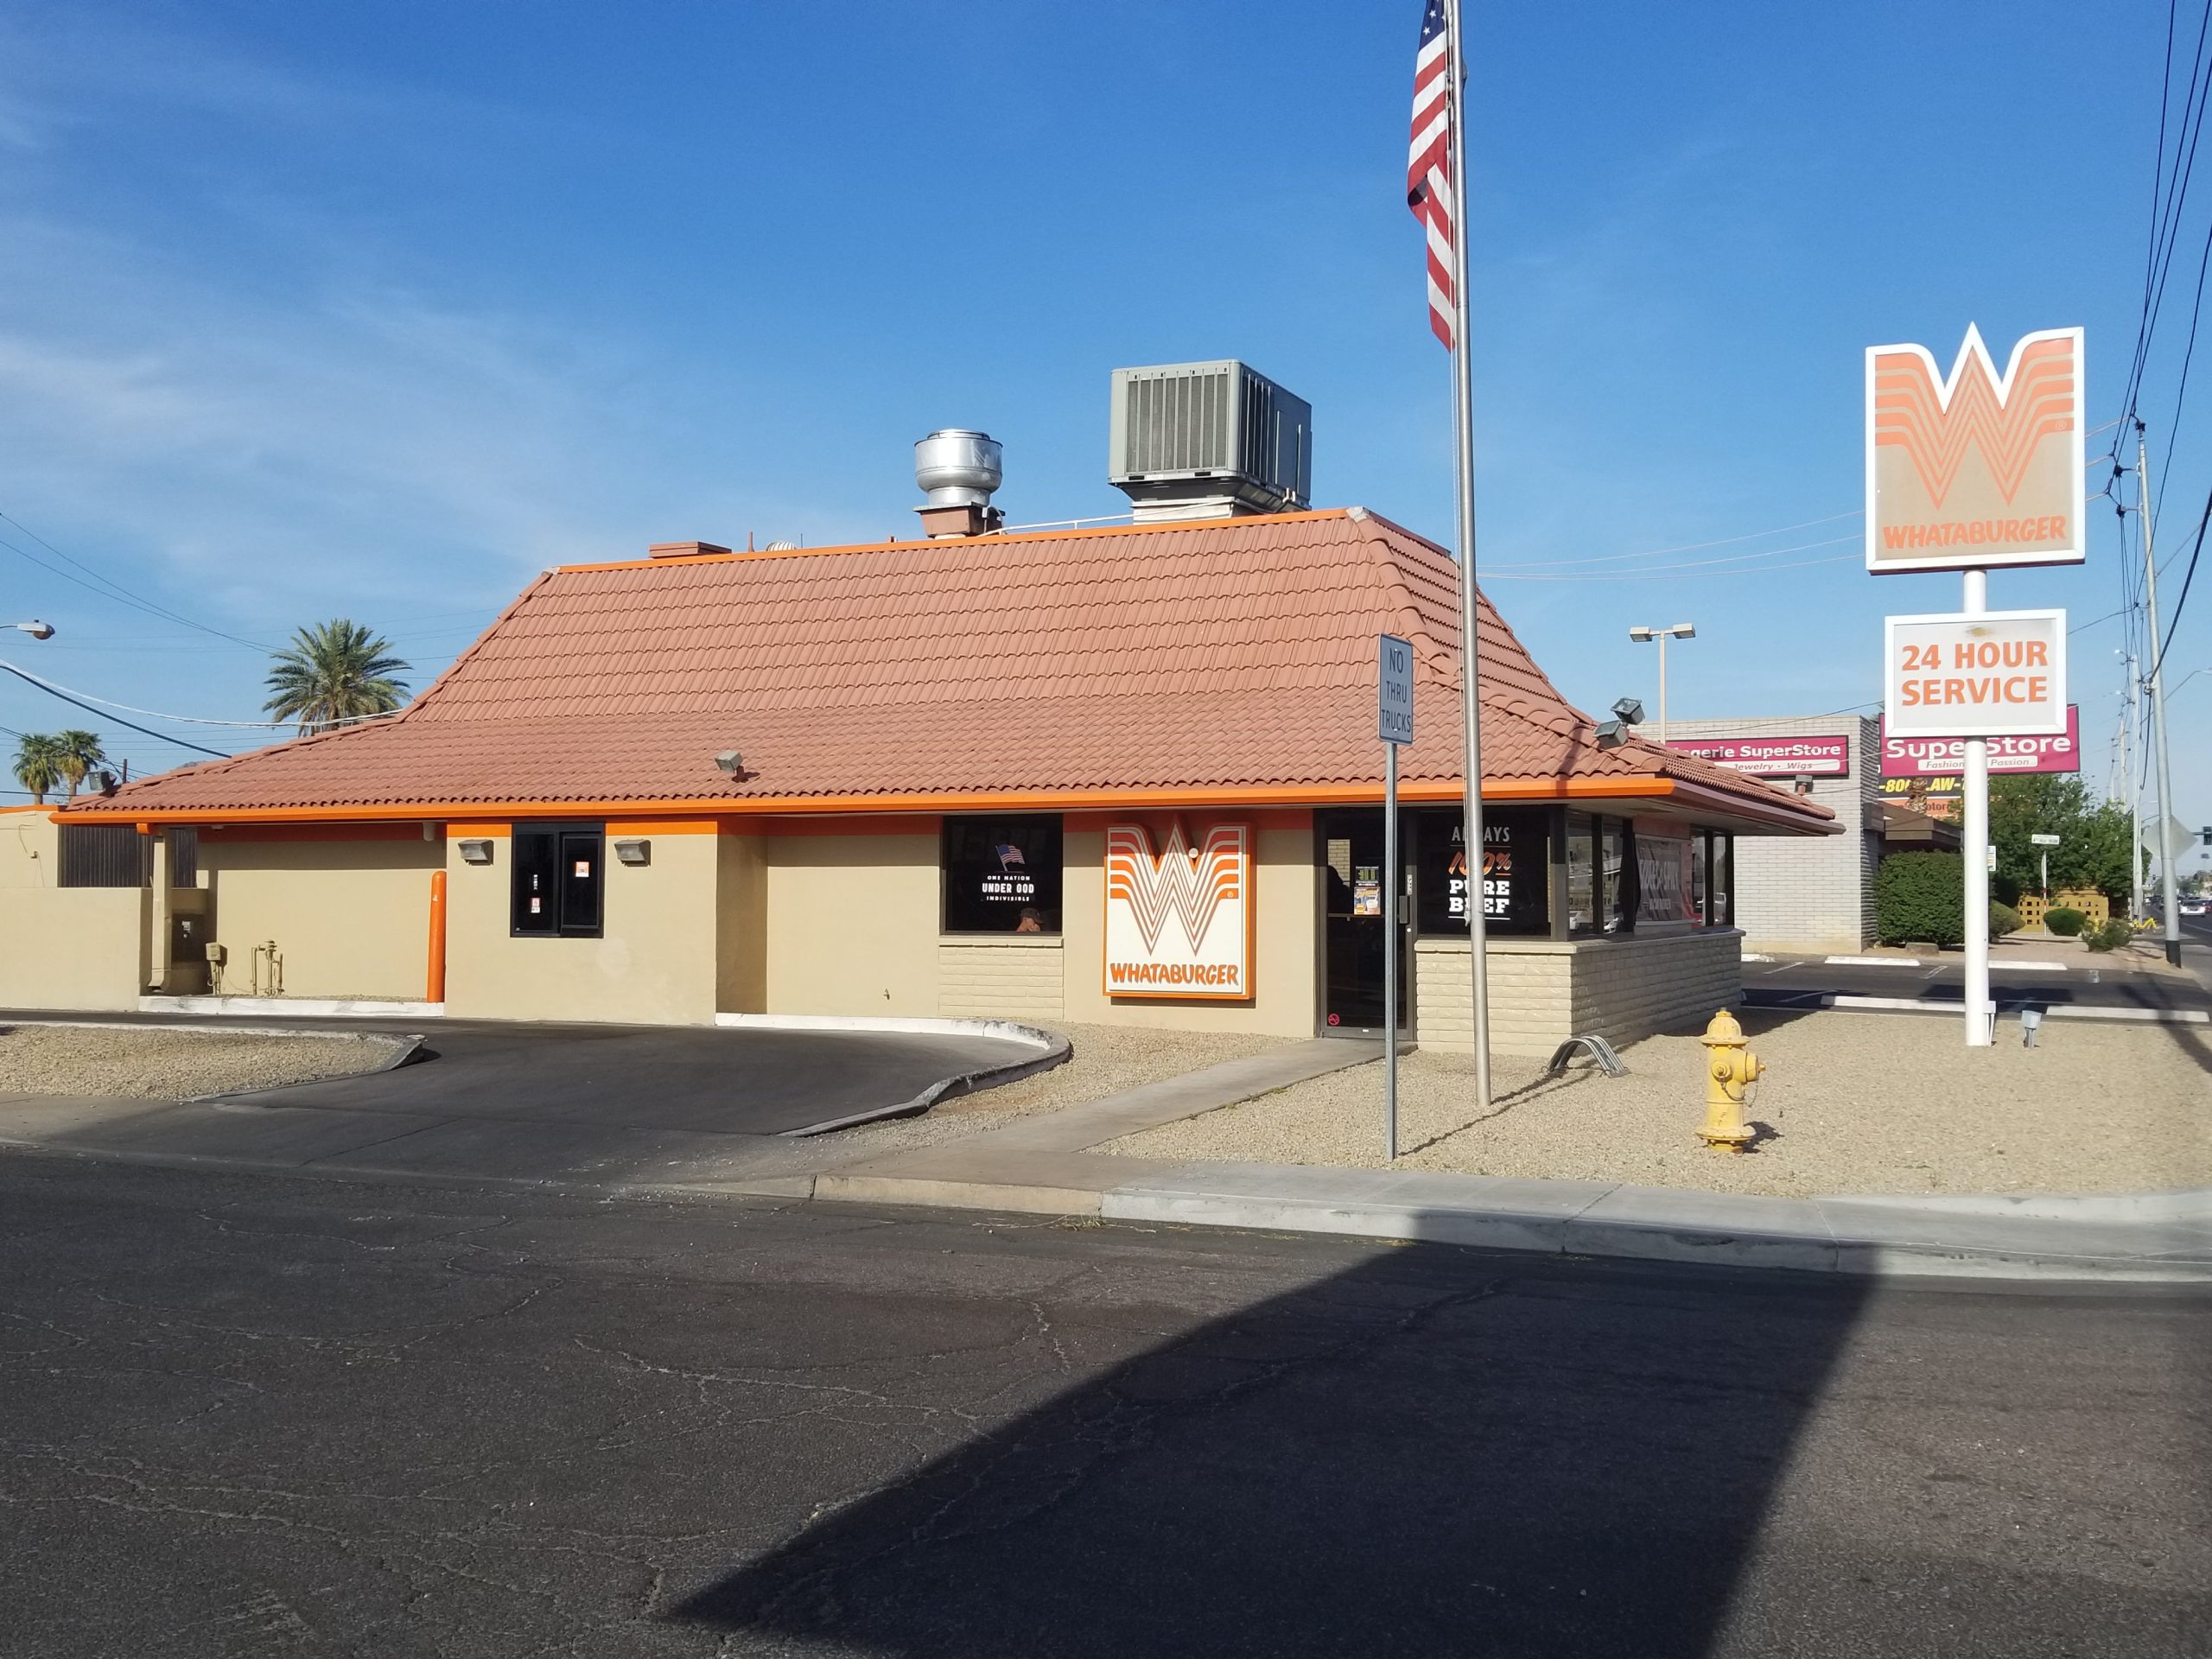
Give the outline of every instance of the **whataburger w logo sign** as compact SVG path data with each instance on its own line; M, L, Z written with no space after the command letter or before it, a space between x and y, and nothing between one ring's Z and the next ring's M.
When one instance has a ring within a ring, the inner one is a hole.
M1250 997L1252 913L1249 827L1243 824L1213 825L1193 847L1179 823L1171 829L1156 856L1148 831L1141 824L1116 824L1107 830L1105 856L1104 988L1109 995L1234 1000Z
M1970 326L1948 378L1939 378L1934 357L1924 346L1872 346L1866 355L1866 566L1872 573L2078 563L2085 558L2082 330L2077 327L2033 332L2018 341L2000 377L1977 329Z

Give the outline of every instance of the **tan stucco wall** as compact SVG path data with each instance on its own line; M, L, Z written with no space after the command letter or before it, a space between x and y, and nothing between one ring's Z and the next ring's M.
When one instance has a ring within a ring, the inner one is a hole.
M0 886L0 1007L127 1010L135 1007L148 970L150 895L143 888L54 888L51 887ZM14 842L13 834L0 830L0 845Z
M430 874L445 865L445 845L416 838L378 840L227 840L206 835L200 845L200 880L213 900L214 938L229 953L221 983L225 994L245 995L250 990L254 947L273 940L283 957L283 991L289 996L419 1000L426 995Z
M1243 1002L1109 998L1102 983L1104 953L1104 827L1090 819L1069 819L1064 839L1064 1003L1068 1020L1185 1030L1237 1032L1310 1038L1317 1022L1320 876L1310 813L1274 810L1245 819L1258 824L1253 882L1256 918L1252 1000ZM1192 823L1238 821L1238 814L1194 815Z
M0 811L0 889L54 888L58 880L59 826L54 823L44 809L25 809Z
M721 837L712 834L667 833L609 826L603 897L603 931L601 938L514 938L510 935L511 841L493 836L492 863L465 864L457 849L461 839L483 832L454 825L449 833L447 1011L452 1016L523 1020L705 1024L714 1018L719 976L717 885ZM649 864L626 867L614 858L613 841L632 835L650 841Z
M781 833L765 837L766 903L766 1011L771 1013L936 1016L938 1008L939 830L934 820L912 832L847 835Z
M767 887L763 842L753 835L722 835L717 838L717 980L715 1007L722 1012L759 1013L766 1010Z
M1491 941L1486 952L1488 1004L1493 1054L1546 1058L1568 1036L1593 1032L1618 1046L1660 1031L1702 1029L1715 1010L1738 1003L1741 988L1740 933L1725 929L1635 938L1569 940L1504 938ZM1417 1039L1424 1047L1465 1052L1471 1046L1471 1010L1465 940L1423 939L1415 943L1414 971Z

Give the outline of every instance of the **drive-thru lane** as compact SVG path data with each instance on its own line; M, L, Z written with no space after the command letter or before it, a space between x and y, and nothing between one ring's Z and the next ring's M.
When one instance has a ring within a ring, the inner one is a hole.
M582 1125L596 1128L753 1135L784 1135L909 1103L948 1077L1039 1059L1042 1050L1021 1043L981 1035L665 1027L391 1020L347 1024L346 1029L423 1033L424 1044L411 1062L393 1071L257 1092L250 1096L257 1106ZM206 1025L278 1025L333 1028L328 1020L167 1020L164 1016L20 1014L14 1017Z
M2123 1017L2190 1014L2212 1018L2212 993L2200 979L2130 968L2109 958L2101 960L2070 941L2024 959L2062 964L2058 969L2014 969L2000 957L1992 963L1992 997L2002 1014L2026 1007L2068 1007L2111 1011ZM1815 1006L1829 995L1908 1000L1956 1007L1962 1000L1963 963L1959 952L1923 952L1916 963L1829 962L1819 957L1745 960L1743 965L1744 1001L1751 1007L1779 1007Z

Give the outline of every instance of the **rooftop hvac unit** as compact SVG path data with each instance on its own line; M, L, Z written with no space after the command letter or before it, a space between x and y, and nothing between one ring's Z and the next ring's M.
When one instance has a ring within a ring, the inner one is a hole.
M1237 360L1217 361L1113 370L1109 479L1131 498L1138 520L1212 518L1303 508L1310 503L1312 406Z

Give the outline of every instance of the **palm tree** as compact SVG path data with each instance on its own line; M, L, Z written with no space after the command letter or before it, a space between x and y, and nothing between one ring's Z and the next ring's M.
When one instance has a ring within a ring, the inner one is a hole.
M50 734L28 734L21 735L12 772L22 787L32 794L35 804L44 805L48 793L65 785L65 775L60 760L59 739Z
M99 736L95 733L77 729L67 729L54 734L55 760L67 787L67 799L73 800L89 772L107 764Z
M410 665L391 654L390 642L348 620L338 619L316 626L297 629L291 645L274 656L266 683L270 694L264 709L278 720L296 720L301 735L317 733L349 720L390 712L400 707L409 688L394 676Z

